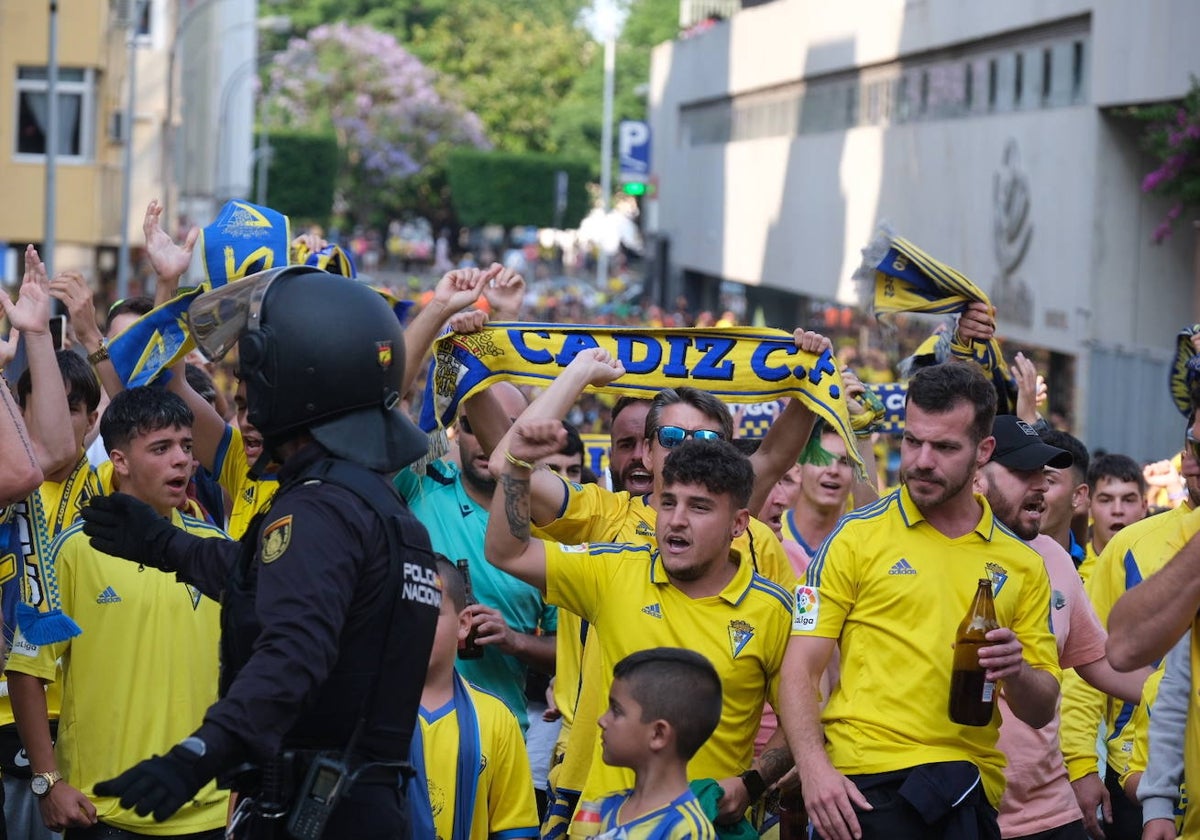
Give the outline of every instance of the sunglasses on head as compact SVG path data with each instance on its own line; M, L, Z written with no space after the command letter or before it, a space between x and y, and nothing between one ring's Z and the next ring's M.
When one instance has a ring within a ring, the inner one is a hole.
M659 426L656 431L657 440L661 446L668 449L673 448L690 438L701 440L723 440L723 435L719 432L703 429L693 430L675 426Z

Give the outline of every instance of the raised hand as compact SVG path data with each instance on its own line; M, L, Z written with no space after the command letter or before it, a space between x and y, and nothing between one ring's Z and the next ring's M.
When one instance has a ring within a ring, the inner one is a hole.
M78 341L88 348L98 347L101 340L101 333L96 321L95 308L91 289L83 275L77 271L64 271L49 282L49 295L64 303L67 308L71 326Z
M17 302L13 303L6 295L0 293L0 303L12 327L23 332L28 336L48 334L51 309L50 302L49 283L46 273L46 269L35 247L28 245L25 252L25 269Z
M795 344L798 349L810 353L819 354L827 350L832 350L832 343L830 339L822 334L797 328L793 334Z
M178 281L187 270L191 262L193 251L201 229L195 227L191 230L182 246L178 245L161 226L161 217L164 207L156 200L152 200L148 205L143 222L143 231L145 236L147 257L160 281L178 286Z
M968 344L976 340L985 341L990 340L995 334L995 328L994 309L988 305L977 301L973 301L967 305L960 317L956 330L959 344Z
M452 332L467 334L478 332L486 326L489 320L487 313L480 310L464 310L453 315L450 319L448 325Z
M508 451L514 458L530 463L535 463L545 457L558 453L566 443L566 431L561 420L555 419L518 419L513 428L513 433L509 440Z
M483 294L492 309L495 320L514 320L518 318L524 298L526 285L523 276L514 270L494 264L489 268L489 272L499 267L499 271L483 289Z
M434 290L434 301L440 304L450 313L455 313L476 302L487 284L503 270L502 266L494 264L490 268L483 270L477 268L457 269L448 272L439 280Z
M609 384L626 373L622 363L607 351L601 348L589 348L578 353L565 369L564 374L578 375L583 376L587 384L597 387L602 387Z
M1037 421L1039 414L1037 406L1045 397L1045 380L1038 374L1034 362L1018 352L1015 356L1010 369L1017 386L1017 402L1016 413L1019 418L1031 424Z

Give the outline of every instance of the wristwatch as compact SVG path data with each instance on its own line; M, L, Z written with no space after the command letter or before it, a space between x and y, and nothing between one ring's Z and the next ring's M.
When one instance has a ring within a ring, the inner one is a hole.
M110 358L108 349L105 343L102 343L98 349L92 353L88 354L87 359L89 363L93 367Z
M750 769L739 775L747 790L749 797L751 803L755 803L762 797L766 790L767 786L761 775L757 770Z
M30 781L30 788L33 794L40 798L45 797L56 783L62 779L61 774L57 770L48 772L34 774Z

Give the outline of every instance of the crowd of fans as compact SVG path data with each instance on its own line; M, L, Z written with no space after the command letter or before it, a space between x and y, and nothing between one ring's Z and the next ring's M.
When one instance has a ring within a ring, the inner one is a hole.
M441 612L421 705L417 780L408 797L432 837L563 837L573 819L623 837L790 836L800 810L820 837L1172 838L1188 818L1182 778L1188 714L1150 714L1170 691L1175 710L1189 708L1188 642L1156 666L1108 659L1105 624L1121 596L1161 569L1199 528L1200 471L1190 430L1150 464L1095 450L1043 416L1046 386L1031 358L1014 356L1015 414L998 414L994 385L972 364L952 359L904 368L882 346L911 354L930 331L929 319L901 317L864 346L874 320L834 309L814 331L795 330L797 354L836 354L849 419L871 415L870 385L908 381L905 430L883 437L865 419L851 440L793 399L759 439L736 439L732 408L699 388L669 387L640 399L605 392L627 372L605 349L580 351L546 390L496 384L466 402L447 430L450 451L396 474L393 485L426 528L439 561ZM104 577L74 522L92 496L117 492L153 495L180 527L213 538L239 538L278 486L254 464L268 457L231 372L193 353L151 385L127 389L106 353L107 341L175 294L192 252L163 234L154 203L147 213L147 253L157 276L156 297L117 302L100 325L87 279L71 271L50 279L32 247L16 299L2 298L10 335L0 348L10 387L0 389L0 561L9 689L0 697L0 756L8 837L86 836L99 825L130 836L221 836L228 817L227 793L207 786L189 808L159 824L93 787L190 733L218 692L216 605L164 573ZM410 368L421 364L444 329L472 334L491 321L721 329L748 317L622 300L616 288L599 305L581 285L542 285L498 264L453 269L426 287L391 289L414 302L404 336ZM955 632L982 575L992 582L998 622L978 660L1000 703L984 727L957 725L946 713ZM996 313L974 303L944 329L965 344L994 337ZM65 616L78 623L79 636L44 645L30 629ZM580 433L610 436L606 474L586 464ZM48 326L55 299L70 314L66 349L53 347ZM423 375L405 405L419 411ZM11 376L21 340L25 372Z

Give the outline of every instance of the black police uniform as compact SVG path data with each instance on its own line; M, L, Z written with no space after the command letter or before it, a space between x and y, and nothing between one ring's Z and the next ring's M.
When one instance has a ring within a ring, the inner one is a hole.
M300 265L272 269L203 294L188 307L189 327L199 346L216 359L238 346L238 376L246 385L248 419L263 435L267 451L289 453L280 473L281 486L268 510L258 515L240 544L189 537L144 504L122 493L101 498L81 514L94 548L172 572L222 603L222 695L197 731L164 755L145 759L116 778L96 783L95 790L161 822L187 803L208 779L236 776L235 787L242 795L235 837L280 837L304 810L287 813L293 802L331 801L321 784L330 774L314 776L313 798L300 796L307 765L318 770L343 757L353 780L325 825L323 838L401 837L406 829L401 782L441 603L428 535L385 478L427 452L427 437L397 407L406 382L403 329L379 294L352 280ZM263 819L242 822L252 800ZM260 779L236 771L248 763L260 769Z
M407 760L438 612L434 559L425 528L411 515L384 476L330 455L314 443L289 459L279 474L281 486L268 511L257 516L240 545L200 540L188 541L174 562L179 578L222 600L222 691L196 734L227 768L241 759L263 768L291 751L298 756L289 773L292 788L301 780L312 751L344 751L361 719L368 718L348 762L352 768L368 765L334 812L323 836L327 838L396 838L406 824L398 763ZM389 511L394 540L401 541L398 573L389 569L388 527L360 496L330 479L333 466L354 471L375 489L374 502ZM252 837L272 836L261 820ZM255 796L254 786L242 791Z

